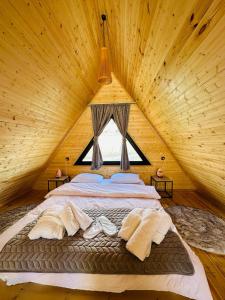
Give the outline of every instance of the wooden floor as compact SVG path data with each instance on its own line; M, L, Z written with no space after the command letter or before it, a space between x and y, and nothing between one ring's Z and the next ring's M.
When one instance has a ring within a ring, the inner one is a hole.
M166 292L144 291L130 291L119 294L109 293L79 291L56 287L47 286L30 283L23 284L7 287L4 282L0 280L0 300L47 300L51 299L58 300L71 300L73 299L80 300L135 300L139 298L141 300L176 300L187 299L187 298L171 293ZM208 253L194 248L192 248L199 257L203 263L214 300L225 300L225 257ZM192 191L175 191L173 200L167 199L162 200L163 207L167 207L173 205L184 205L211 210L216 215L224 217L225 215L221 210L213 206L196 193ZM25 196L0 208L0 211L6 210L23 205L33 203L41 202L46 191L33 191Z

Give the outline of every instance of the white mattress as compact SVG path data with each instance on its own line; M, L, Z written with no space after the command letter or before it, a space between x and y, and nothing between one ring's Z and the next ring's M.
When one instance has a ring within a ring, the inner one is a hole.
M93 274L67 273L0 273L0 278L6 281L7 285L11 285L19 283L32 282L41 284L57 286L75 289L95 291L117 292L122 292L126 290L146 290L169 291L194 299L203 300L212 300L212 298L203 267L199 259L185 242L183 242L189 254L192 262L194 266L195 272L193 276L177 275L115 275ZM82 208L108 208L125 207L129 208L140 207L147 208L152 207L156 208L162 206L158 200L130 198L97 198L70 196L52 196L43 202L3 233L0 236L0 248L27 224L38 217L42 211L49 207L51 207L55 204L63 206L68 200L72 201ZM176 231L174 226L174 231Z

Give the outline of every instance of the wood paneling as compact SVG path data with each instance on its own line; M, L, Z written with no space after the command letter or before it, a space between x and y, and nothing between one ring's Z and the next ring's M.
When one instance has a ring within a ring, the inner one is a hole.
M140 108L156 129L169 147L176 158L185 170L195 182L200 191L204 192L209 196L217 199L219 203L225 203L225 69L225 4L224 0L186 1L161 0L157 1L114 1L113 9L110 1L101 2L102 6L109 15L110 41L111 46L113 70L130 94L137 102Z
M166 159L163 168L168 176L173 178L175 188L194 188L193 185L180 167L165 144L135 103L131 107L128 131L133 139L152 164L151 166L131 166L130 172L139 173L141 177L146 183L150 184L150 176L154 174L156 170L161 164L160 158L162 154L166 156ZM67 175L73 176L81 172L92 172L89 166L75 166L73 165L89 142L93 136L90 107L87 107L77 122L56 152L54 157L50 162L47 168L41 175L35 184L35 188L42 189L46 189L47 185L47 179L55 175L57 168L61 168L64 174L66 173L65 156L70 158L68 165ZM107 86L102 87L93 99L91 103L104 103L133 102L132 98L127 93L114 76L113 77L113 83ZM113 173L121 171L119 166L104 166L96 172L105 175L103 176L110 177ZM116 147L120 147L120 145L115 145Z
M54 150L79 117L98 89L96 80L99 58L99 48L101 43L100 14L104 12L108 15L108 28L112 67L115 74L167 145L179 163L195 183L199 190L216 199L220 203L225 203L225 86L224 82L225 62L225 0L91 0L64 0L29 0L1 0L0 5L0 175L1 202L9 199L29 189L44 167Z
M2 0L0 4L0 198L1 204L30 189L34 181L55 148L82 112L98 88L96 81L98 61L98 51L92 51L99 47L99 23L92 5L90 6L82 1L10 1Z

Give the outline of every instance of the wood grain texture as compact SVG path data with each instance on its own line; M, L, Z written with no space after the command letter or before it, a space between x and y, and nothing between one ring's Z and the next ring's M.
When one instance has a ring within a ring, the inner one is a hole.
M139 299L148 300L183 300L188 298L172 293L167 292L147 291L128 291L121 293L106 293L82 291L73 290L50 286L28 283L12 286L8 286L2 281L0 281L0 287L1 299L8 300L17 299L24 300L31 299L36 300L43 299L47 300L52 299L58 300L65 299L70 300L74 299L79 300L133 300ZM203 264L211 291L214 300L224 300L225 288L224 284L225 272L225 260L223 256L208 253L192 247L193 251L198 255ZM225 217L225 214L220 210L213 206L195 192L186 190L175 190L173 199L163 199L162 204L165 208L174 205L184 205L208 210L221 217ZM47 191L33 191L1 208L0 211L6 210L20 206L33 203L38 203L43 200L44 195Z
M168 1L140 1L115 1L114 9L111 11L111 3L105 2L105 9L109 16L110 38L112 49L113 70L117 76L137 103L146 116L157 130L181 165L195 183L199 190L216 199L220 204L225 204L225 75L225 2L217 0L210 1Z
M0 198L1 204L30 189L34 181L55 148L80 115L98 88L96 81L98 62L98 51L92 51L99 48L100 42L98 37L100 25L91 4L90 8L84 1L8 1L2 0L0 4L0 132Z
M131 106L129 122L128 128L128 132L132 138L151 163L151 166L131 166L131 168L128 172L134 172L140 174L140 176L146 183L150 183L150 176L155 174L157 168L161 166L162 162L160 159L161 155L165 155L166 159L163 166L165 173L174 180L174 184L175 188L185 188L190 189L194 187L162 140L149 122L145 117L136 104L132 104ZM35 183L34 188L39 189L46 189L47 179L55 176L58 167L64 172L63 173L71 176L83 172L94 172L90 170L90 166L74 166L74 163L81 154L93 136L91 116L91 110L88 106L83 113L61 145L56 151L55 155L49 163L46 169ZM101 88L91 102L92 103L110 103L133 102L133 100L117 80L114 75L112 84L101 87ZM103 166L99 171L93 171L99 173L109 178L113 173L120 171L120 166ZM65 156L70 158L66 169L65 161ZM121 147L121 145L115 145L115 147Z
M0 184L0 199L1 203L12 199L30 189L39 175L55 154L55 151L98 90L97 78L101 40L100 19L101 12L108 15L108 28L109 38L106 42L109 46L113 72L126 89L169 148L172 154L200 191L224 206L225 200L225 47L225 4L224 0L87 0L29 0L1 0L0 5Z

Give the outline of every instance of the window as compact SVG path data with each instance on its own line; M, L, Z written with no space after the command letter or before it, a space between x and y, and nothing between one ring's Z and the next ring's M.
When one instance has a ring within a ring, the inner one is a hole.
M104 163L104 165L118 165L120 164L122 144L122 136L112 118L104 129L98 140L102 155ZM128 134L127 135L127 145L128 153L130 164L135 165L150 165L149 161L148 161L144 155ZM93 146L93 138L87 146L79 158L75 163L75 165L90 165L92 160Z

